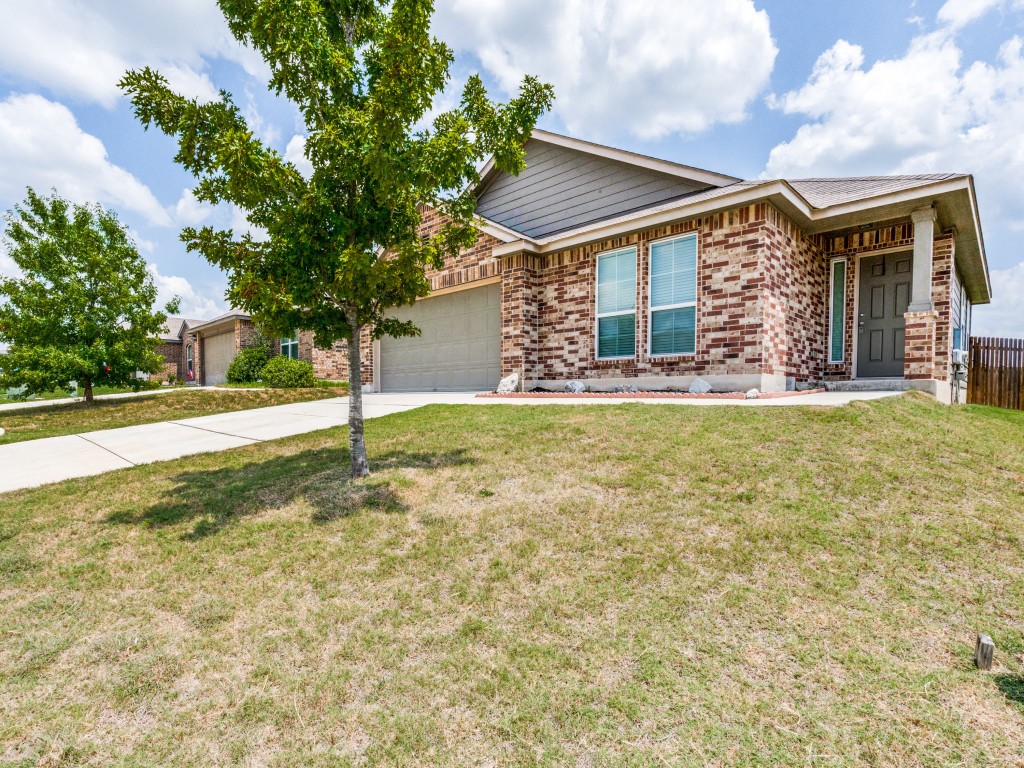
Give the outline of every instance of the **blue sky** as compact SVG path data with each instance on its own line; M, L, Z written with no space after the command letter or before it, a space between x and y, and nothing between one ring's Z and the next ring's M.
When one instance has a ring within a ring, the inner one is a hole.
M1024 176L1024 0L489 0L438 0L434 30L457 50L452 87L438 105L450 104L468 73L481 72L495 96L505 97L527 71L554 83L558 102L541 127L747 178L952 171L975 173L996 302L976 312L975 333L1024 336L1024 197L1020 181ZM188 194L194 180L174 164L175 143L161 134L143 131L114 85L125 68L149 64L161 69L182 92L210 98L219 87L232 92L258 134L288 157L301 158L302 127L293 108L267 93L265 66L230 38L213 0L90 0L37 0L8 8L0 35L0 210L20 201L27 185L115 208L132 231L163 296L182 295L186 314L206 318L224 309L224 276L198 256L186 253L177 236L181 226L204 223L245 226L239 211L201 207ZM14 268L0 249L0 273Z

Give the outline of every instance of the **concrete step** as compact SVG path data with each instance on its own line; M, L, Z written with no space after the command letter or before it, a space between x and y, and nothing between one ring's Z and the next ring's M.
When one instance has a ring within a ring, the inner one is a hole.
M915 382L900 378L866 378L847 381L826 382L824 386L828 391L839 392L893 391L909 391L916 388Z

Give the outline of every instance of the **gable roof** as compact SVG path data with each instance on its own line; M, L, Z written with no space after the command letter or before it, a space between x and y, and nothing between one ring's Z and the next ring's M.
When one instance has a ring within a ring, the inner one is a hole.
M536 238L638 210L702 190L739 182L737 178L543 131L535 131L525 145L526 168L516 176L499 171L491 160L481 171L481 181L474 191L477 198L476 213L488 224Z
M158 335L159 340L170 343L181 341L186 329L202 323L203 321L174 316L168 316L163 329Z

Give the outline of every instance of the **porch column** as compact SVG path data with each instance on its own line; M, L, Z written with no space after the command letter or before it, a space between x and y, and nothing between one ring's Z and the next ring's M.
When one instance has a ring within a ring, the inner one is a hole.
M932 298L932 282L933 254L936 213L933 207L913 211L914 233L913 267L911 300L907 312L925 312L934 310Z

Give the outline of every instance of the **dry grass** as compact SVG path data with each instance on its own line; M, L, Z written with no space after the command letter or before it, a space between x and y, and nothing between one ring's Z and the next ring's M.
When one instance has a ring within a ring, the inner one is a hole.
M1024 415L979 408L950 409L909 397L838 409L754 409L665 406L432 407L366 423L376 476L355 486L344 481L344 431L334 430L0 497L0 763L11 765L186 765L979 766L1024 764ZM982 629L997 641L997 671L981 675L971 666L973 635Z
M168 393L114 400L97 400L91 406L82 402L4 411L0 411L0 426L7 432L0 436L0 444L164 421L181 419L234 411L335 397L345 393L324 387L318 389L238 391L183 389Z

